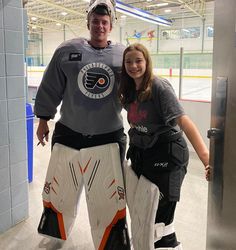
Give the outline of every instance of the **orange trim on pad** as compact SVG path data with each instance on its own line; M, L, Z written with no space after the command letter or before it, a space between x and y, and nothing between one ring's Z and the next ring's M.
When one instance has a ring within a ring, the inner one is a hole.
M91 158L90 158L87 163L85 167L84 166L84 170L82 167L80 163L81 162L78 162L81 173L82 174L84 174L86 171L88 167L91 160Z
M125 218L126 214L126 208L123 209L117 212L111 223L109 224L105 231L99 247L98 250L104 250L105 247L110 234L111 230L114 224L115 225L118 221L119 220Z
M44 207L49 208L50 208L55 212L57 213L57 217L58 221L59 229L61 237L62 240L66 240L67 239L66 236L65 230L63 217L62 213L61 213L53 206L51 202L48 202L43 200L43 203Z

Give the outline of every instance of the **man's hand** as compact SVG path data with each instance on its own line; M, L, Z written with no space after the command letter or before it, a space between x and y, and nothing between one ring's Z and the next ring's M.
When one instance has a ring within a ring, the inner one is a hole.
M49 128L46 120L40 119L39 118L39 123L36 134L39 141L37 145L41 144L43 146L45 145L45 141L49 142L48 141L49 135Z

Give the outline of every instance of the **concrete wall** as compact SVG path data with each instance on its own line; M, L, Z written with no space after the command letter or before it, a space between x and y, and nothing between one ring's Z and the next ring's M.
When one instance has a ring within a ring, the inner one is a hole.
M27 165L27 152L26 131L25 98L24 62L23 29L23 12L21 0L0 0L0 233L5 231L19 222L28 217L28 198Z

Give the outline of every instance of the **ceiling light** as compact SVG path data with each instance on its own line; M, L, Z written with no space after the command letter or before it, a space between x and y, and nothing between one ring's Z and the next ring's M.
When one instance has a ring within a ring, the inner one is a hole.
M69 13L66 12L61 12L61 15L65 16Z
M116 4L116 8L117 12L119 12L129 16L133 17L152 23L165 26L169 26L172 25L172 21L151 13L147 11L137 8L135 8L132 6L128 4L125 4L119 1L117 1Z
M57 26L61 26L61 23L56 23Z
M156 5L159 7L161 7L166 6L170 3L160 3Z
M153 0L146 0L147 2L151 2Z
M36 21L37 19L37 17L31 17L32 22L33 21Z
M146 7L161 7L166 6L170 3L158 3L160 4L155 4L149 5Z
M32 26L32 29L37 29L37 27L36 26Z
M173 10L169 9L164 10L165 13L169 13Z

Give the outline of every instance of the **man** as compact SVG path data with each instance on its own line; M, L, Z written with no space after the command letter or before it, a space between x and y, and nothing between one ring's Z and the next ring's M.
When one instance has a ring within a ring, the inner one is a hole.
M39 120L37 136L41 145L45 145L44 139L48 141L49 128L47 122L55 116L57 106L62 102L60 113L61 117L55 126L52 138L52 152L43 193L44 211L38 229L39 233L45 234L66 240L68 236L75 219L77 203L84 183L85 188L91 228L95 249L110 249L115 250L130 249L126 223L124 186L121 165L125 155L126 137L123 131L123 123L121 113L121 108L117 93L118 83L122 60L123 46L109 41L108 36L112 29L112 25L115 19L115 2L108 0L92 0L88 9L87 24L90 34L90 39L78 38L65 42L57 48L46 70L37 94L35 102L35 113Z

